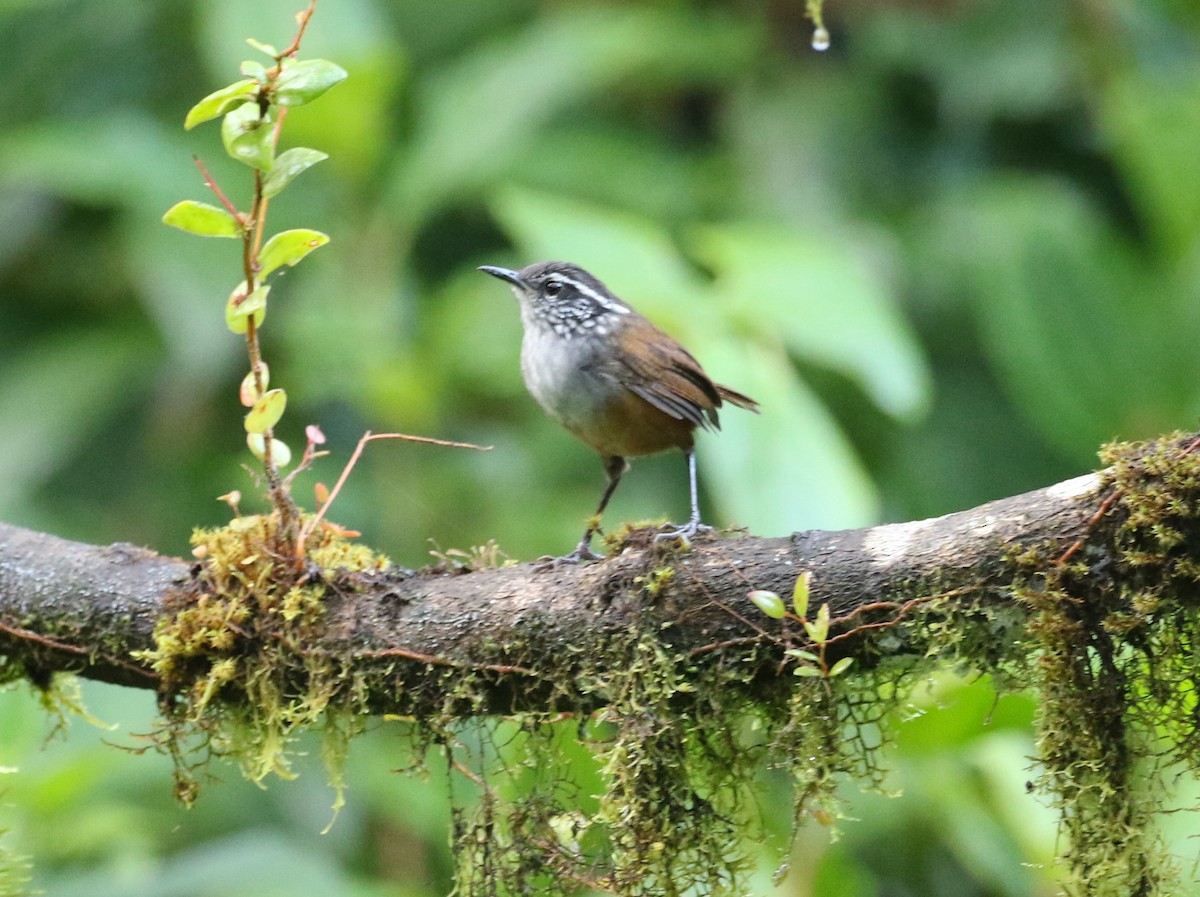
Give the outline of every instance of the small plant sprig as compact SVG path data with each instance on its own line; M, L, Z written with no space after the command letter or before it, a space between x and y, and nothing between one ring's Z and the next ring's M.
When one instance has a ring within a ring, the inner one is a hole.
M766 615L774 619L790 619L802 625L815 651L793 648L786 649L784 653L798 661L793 668L794 675L830 679L842 674L853 664L853 657L842 657L830 665L827 660L831 615L827 602L821 605L814 621L808 618L812 572L805 571L796 578L792 596L793 612L789 612L778 594L768 590L752 590L746 597Z
M196 164L221 207L192 200L180 201L163 215L164 223L199 236L241 239L242 243L242 280L231 291L224 314L229 330L245 337L250 367L241 385L240 400L248 409L244 423L249 450L262 462L272 503L278 513L280 542L294 544L300 533L300 515L279 470L291 464L291 449L273 433L287 406L287 393L281 388L269 388L269 369L262 356L259 334L266 315L271 273L293 265L330 240L326 234L310 229L285 230L264 240L268 203L305 170L328 157L324 152L300 146L277 153L283 123L290 108L313 102L348 75L334 63L321 59L295 60L304 34L315 9L315 0L296 16L298 29L290 45L284 51L252 39L247 42L272 62L245 61L239 69L244 78L210 94L190 109L184 123L185 130L223 116L221 133L228 156L250 168L253 174L253 191L248 212L239 210L198 158ZM304 460L311 461L311 444Z

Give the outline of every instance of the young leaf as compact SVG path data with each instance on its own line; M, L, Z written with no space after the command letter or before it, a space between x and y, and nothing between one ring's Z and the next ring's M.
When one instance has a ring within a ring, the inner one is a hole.
M811 640L818 645L826 642L830 624L830 613L828 604L823 604L818 612L817 618L815 622L806 621L804 624L805 629Z
M265 317L267 296L271 286L263 284L247 296L244 291L246 287L244 280L230 295L225 311L226 324L234 334L245 334L248 329L248 321L252 315L256 328L261 325Z
M810 652L798 649L789 649L784 652L784 654L815 663L819 662L819 656Z
M318 150L301 147L297 147L285 151L277 157L269 175L265 179L263 186L263 194L269 199L284 189L294 178L313 165L328 158L327 154Z
M248 60L242 62L239 67L240 74L253 80L260 85L267 83L267 71L264 65L254 60Z
M804 677L817 677L821 675L821 672L819 668L813 666L803 665L796 665L793 670L794 675Z
M163 223L200 236L215 237L238 237L241 233L241 228L236 218L224 209L196 201L186 200L178 203L166 212L162 219Z
M193 106L186 115L184 126L187 131L199 124L218 117L235 106L251 99L252 94L261 86L256 80L240 80L212 93Z
M277 50L273 45L262 42L252 38L247 38L246 43L252 47L262 52L274 60L279 54Z
M803 618L807 617L810 593L810 586L812 575L811 571L806 570L797 577L793 592L793 605L796 616Z
M854 658L850 657L843 657L833 664L829 672L829 677L831 678L839 675L846 671L854 662Z
M291 449L282 441L274 436L271 441L271 457L276 466L282 468L290 464L292 457ZM265 455L265 437L260 433L247 433L247 444L251 452L262 461Z
M282 106L302 105L316 99L333 86L347 77L347 72L339 66L327 60L313 59L286 64L276 80L273 96L273 101Z
M227 113L222 123L222 137L227 153L236 160L264 171L270 171L274 154L274 139L269 115L260 117L258 104L247 103Z
M766 590L755 590L748 593L747 598L752 602L767 616L776 619L782 618L786 612L783 602L776 593Z
M329 242L329 237L323 233L307 229L295 229L281 232L272 236L263 247L259 257L260 269L260 276L264 277L283 265L293 266L313 250Z
M241 383L239 394L239 401L246 407L252 407L261 396L255 377L254 371L249 371ZM262 376L262 387L264 391L268 388L269 380L269 369L265 363L259 363Z
M282 389L277 389L268 390L254 405L246 415L244 421L244 427L248 433L263 433L276 425L281 418L286 407L287 399L286 392Z

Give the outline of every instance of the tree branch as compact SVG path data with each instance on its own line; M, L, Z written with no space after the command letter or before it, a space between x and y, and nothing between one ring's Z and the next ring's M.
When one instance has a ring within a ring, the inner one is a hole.
M777 673L782 649L778 622L763 617L744 597L754 587L789 594L798 572L813 570L813 607L827 601L835 619L874 608L899 609L916 598L970 593L973 601L1011 603L1012 557L1021 546L1060 546L1052 558L1070 551L1112 503L1101 492L1100 478L1092 473L1043 489L933 519L844 531L808 531L781 538L740 537L700 540L687 552L655 547L646 533L635 533L621 554L598 564L537 574L527 565L454 574L442 572L396 573L333 581L326 600L325 648L352 657L355 671L404 681L405 689L379 690L379 695L405 693L403 708L411 712L414 693L439 691L433 676L448 667L485 671L494 679L495 699L507 709L537 709L552 700L552 692L530 682L529 662L570 652L581 640L623 633L635 622L657 621L675 649L695 657L762 640L762 666ZM35 678L60 669L127 686L155 688L159 678L130 653L153 647L153 630L168 601L194 579L200 566L122 543L98 548L0 523L0 654ZM402 710L400 702L376 695L371 704L378 711ZM648 587L653 570L675 571L660 587Z

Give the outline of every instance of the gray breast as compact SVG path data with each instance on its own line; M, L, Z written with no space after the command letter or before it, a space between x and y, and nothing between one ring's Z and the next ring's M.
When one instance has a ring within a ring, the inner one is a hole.
M622 388L609 376L599 370L592 340L581 336L565 338L548 328L527 322L521 350L521 369L528 390L549 415L570 430L587 429L604 404Z

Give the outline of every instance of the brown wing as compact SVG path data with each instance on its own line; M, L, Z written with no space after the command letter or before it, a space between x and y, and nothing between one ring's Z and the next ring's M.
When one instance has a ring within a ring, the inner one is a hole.
M719 429L717 410L722 405L722 395L719 388L710 380L697 360L678 342L662 331L647 322L641 326L627 330L625 352L612 361L623 368L618 377L630 391L671 417L708 429Z

